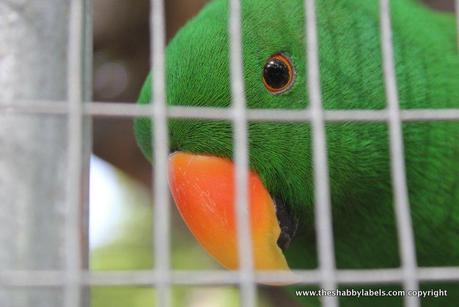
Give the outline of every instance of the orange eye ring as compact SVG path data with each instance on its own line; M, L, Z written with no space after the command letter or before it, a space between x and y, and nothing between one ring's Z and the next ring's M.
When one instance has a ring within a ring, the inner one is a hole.
M287 56L282 53L278 53L268 58L263 69L263 73L262 76L264 85L269 92L274 95L280 94L285 92L289 90L292 86L294 82L296 74L295 73L294 67L291 61Z

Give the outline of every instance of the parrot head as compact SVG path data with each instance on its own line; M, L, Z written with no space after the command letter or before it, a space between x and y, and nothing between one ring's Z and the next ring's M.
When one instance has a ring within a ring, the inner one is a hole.
M237 246L234 209L234 178L232 125L229 121L194 120L169 120L171 154L170 159L170 185L172 194L180 212L190 230L211 255L227 268L237 268ZM288 269L282 250L287 248L297 229L296 211L286 203L302 203L307 204L311 202L310 163L307 125L263 123L249 123L250 161L249 187L253 248L255 256L254 264L257 269ZM244 72L247 104L247 108L268 108L301 109L307 106L305 86L304 45L303 31L295 26L304 20L300 1L282 3L283 11L296 13L273 18L277 11L262 1L247 2L246 13L255 15L243 17L253 22L243 24L244 29L257 24L256 31L247 31L244 40L252 46L244 50ZM228 1L214 1L176 35L167 48L166 63L167 102L172 105L199 106L225 108L231 105L227 24L228 18ZM145 155L151 158L151 125L149 119L138 119L135 123L136 136ZM151 76L146 82L141 94L140 103L148 103L151 98ZM266 16L255 16L259 10L266 12Z
M306 122L266 122L254 121L248 123L249 165L248 185L254 268L273 270L293 268L309 268L317 266L313 211L313 187L310 124ZM397 242L391 198L387 129L384 123L334 123L326 125L330 180L334 220L338 264L353 267L398 266ZM170 149L169 182L173 198L187 226L204 248L224 266L233 269L238 267L235 221L233 145L233 130L231 121L195 119L168 119ZM303 1L242 0L243 71L247 109L283 109L300 110L308 107L306 52ZM318 2L321 84L325 109L380 109L385 107L385 99L380 50L377 1L353 1L332 0ZM228 24L229 12L227 0L214 0L176 34L166 49L166 95L168 105L227 108L231 106ZM416 103L416 107L429 107L430 98L456 79L458 74L425 84L426 71L432 68L432 75L444 74L455 64L427 66L420 72L423 57L415 56L422 48L412 47L443 39L427 33L436 26L424 28L419 25L430 15L407 0L393 3L403 20L404 12L414 20L410 26L393 23L400 31L394 31L395 54L406 62L399 79L401 105L411 107L408 103ZM137 140L146 158L152 159L152 126L149 118L137 118L134 125ZM425 130L413 125L413 134L419 138L407 145L407 151L418 149ZM139 103L151 103L151 74L141 92ZM431 43L429 58L435 57L437 44ZM415 100L410 95L411 89L419 89ZM363 237L370 238L363 249L360 244ZM453 38L446 46L455 49ZM410 31L416 31L416 35L405 35ZM455 37L452 30L445 35ZM373 251L378 257L370 256Z

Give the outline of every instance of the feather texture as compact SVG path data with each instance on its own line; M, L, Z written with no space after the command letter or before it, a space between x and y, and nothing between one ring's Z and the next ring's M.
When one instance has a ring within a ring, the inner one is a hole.
M345 123L326 124L337 268L386 268L400 266L391 187L388 131L386 123ZM419 266L459 265L459 122L418 122L403 124L408 186ZM383 109L386 104L382 71L378 4L377 0L317 0L320 55L321 85L325 109ZM303 0L276 1L272 0L243 0L242 4L243 54L247 103L249 108L303 109L308 105L306 82L304 16ZM459 57L456 49L454 20L452 15L434 12L411 0L391 1L396 75L402 109L459 107ZM313 215L313 193L310 130L308 123L251 123L249 127L250 165L260 176L271 194L283 200L300 220L299 230L286 253L291 268L312 268L317 265ZM208 5L176 35L167 48L167 98L170 105L229 107L230 97L227 24L228 18L228 4L226 0L215 0ZM232 157L232 130L229 122L202 120L171 120L169 124L172 149ZM281 51L290 57L297 73L293 88L280 95L271 95L262 83L262 71L267 58ZM135 131L140 146L147 157L151 159L151 127L149 119L136 119ZM139 99L139 103L150 103L152 81L148 77ZM459 294L451 293L447 301L425 301L433 306L459 301ZM368 300L348 300L350 306L367 306Z

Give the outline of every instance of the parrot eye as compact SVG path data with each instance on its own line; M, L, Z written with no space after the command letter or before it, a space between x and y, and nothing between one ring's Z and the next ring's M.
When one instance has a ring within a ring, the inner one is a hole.
M272 94L280 94L290 89L293 84L295 77L295 73L294 68L289 58L281 53L279 53L272 56L267 60L263 70L263 82L268 91Z

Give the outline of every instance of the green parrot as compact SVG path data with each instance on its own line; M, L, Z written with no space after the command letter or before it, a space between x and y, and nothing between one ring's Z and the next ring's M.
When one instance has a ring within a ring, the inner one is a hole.
M249 203L252 216L252 239L262 253L253 252L256 269L313 269L318 265L314 219L314 204L310 123L248 122L251 197ZM400 261L390 170L388 127L384 122L362 123L326 123L336 267L342 269L398 268ZM222 193L223 186L230 186L233 151L232 125L229 121L207 120L170 119L169 129L171 160L171 191L184 220L198 240L220 263L229 268L237 268L234 238L205 234L206 225L216 233L232 232L234 221L229 218L233 192ZM403 122L406 172L418 267L459 266L459 122ZM307 73L303 0L243 0L241 6L244 80L247 107L253 109L285 109L300 110L308 107ZM320 77L324 109L384 109L386 104L381 51L378 0L316 0L320 62ZM454 18L451 14L435 12L414 0L395 0L390 2L397 84L401 109L423 109L454 108L459 106L459 56L457 50ZM166 49L166 79L167 103L171 105L227 108L231 103L228 29L229 8L227 0L213 0L173 38ZM421 283L421 289L448 289L448 297L421 299L424 306L453 306L459 304L459 283ZM134 124L135 134L140 147L147 158L152 159L152 127L149 118L137 118ZM360 298L342 297L339 302L344 306L402 306L402 297L374 297ZM146 104L151 102L151 75L140 93L139 103ZM399 285L353 286L359 288L402 289ZM297 298L310 306L319 305L319 298ZM294 285L288 289L307 289L302 286Z

